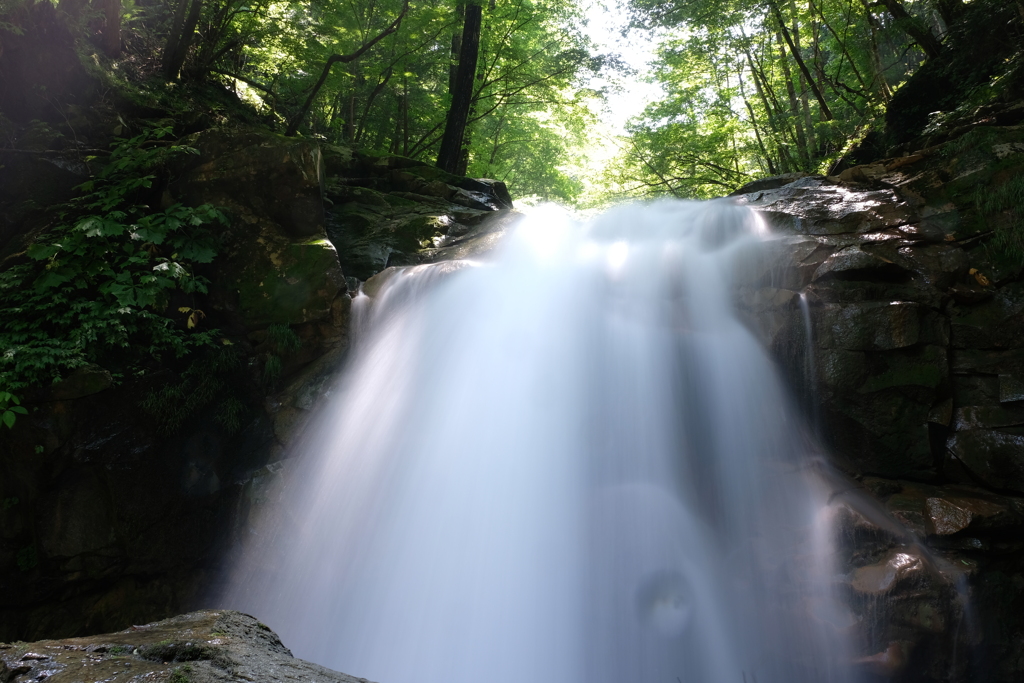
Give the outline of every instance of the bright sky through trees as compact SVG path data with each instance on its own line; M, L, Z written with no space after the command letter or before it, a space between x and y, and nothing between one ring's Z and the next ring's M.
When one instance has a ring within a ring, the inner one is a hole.
M656 56L654 50L657 44L648 36L636 31L625 33L630 20L624 3L620 0L583 0L588 23L587 32L597 52L615 54L635 72L629 75L617 74L611 77L605 76L594 81L594 86L607 88L607 100L601 116L601 122L612 130L623 133L628 119L641 113L646 105L657 98L663 92L658 84L649 82L651 64Z

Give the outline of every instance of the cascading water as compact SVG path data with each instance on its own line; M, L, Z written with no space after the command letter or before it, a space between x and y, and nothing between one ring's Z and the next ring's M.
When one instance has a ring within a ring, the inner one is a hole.
M495 261L452 274L453 264L406 269L389 278L367 311L365 295L355 299L362 327L348 367L302 444L275 513L262 523L236 574L228 603L271 624L300 657L384 683L846 683L852 680L841 628L849 622L834 599L823 498L806 456L808 449L767 356L731 310L731 284L756 260L763 229L754 213L724 202L623 206L582 227L553 208L522 221Z

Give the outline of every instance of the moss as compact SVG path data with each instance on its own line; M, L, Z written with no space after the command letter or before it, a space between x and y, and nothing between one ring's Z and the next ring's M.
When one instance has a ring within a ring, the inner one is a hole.
M169 683L192 683L192 675L193 671L191 665L184 665L179 667L174 667L168 680Z
M429 181L434 181L439 180L450 185L459 186L464 179L461 177L447 172L439 168L430 166L424 166L407 169L407 172L417 176L422 179Z
M976 205L984 221L994 232L994 240L987 246L994 257L1004 256L1017 261L1024 260L1024 169L1009 179L993 187L980 190Z
M955 158L965 153L982 147L986 147L999 139L999 135L993 128L984 126L979 126L943 146L940 153L944 158Z
M276 323L293 324L324 318L329 312L331 303L341 287L337 253L329 241L323 239L306 242L290 242L278 245L270 251L254 249L248 260L242 261L242 270L236 277L240 307L248 325L254 328ZM337 283L331 275L338 275Z
M167 640L154 644L139 647L139 656L152 661L169 662L185 662L216 659L218 655L217 649L203 643L198 643Z
M405 252L415 251L423 247L433 246L429 239L443 233L446 228L439 215L421 215L402 221L396 225L394 233L395 237L393 246Z

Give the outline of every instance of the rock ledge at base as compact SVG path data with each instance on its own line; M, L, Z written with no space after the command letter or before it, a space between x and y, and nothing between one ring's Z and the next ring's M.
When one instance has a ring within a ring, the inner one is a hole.
M208 610L190 613L116 633L87 637L8 644L0 643L0 683L22 683L47 679L57 683L103 681L107 683L143 682L202 683L238 681L269 683L301 680L322 683L367 683L365 679L352 677L294 657L270 628L248 615L228 610Z

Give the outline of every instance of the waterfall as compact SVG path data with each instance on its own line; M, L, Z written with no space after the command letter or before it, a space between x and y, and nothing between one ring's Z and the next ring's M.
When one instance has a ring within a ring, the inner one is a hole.
M356 297L358 335L347 368L297 448L273 513L258 525L225 602L268 623L301 658L384 683L848 683L847 615L834 595L824 488L817 480L807 438L762 347L732 311L734 284L757 270L766 231L755 213L725 201L624 206L582 225L554 208L524 219L492 261L412 267L393 274L372 298Z

